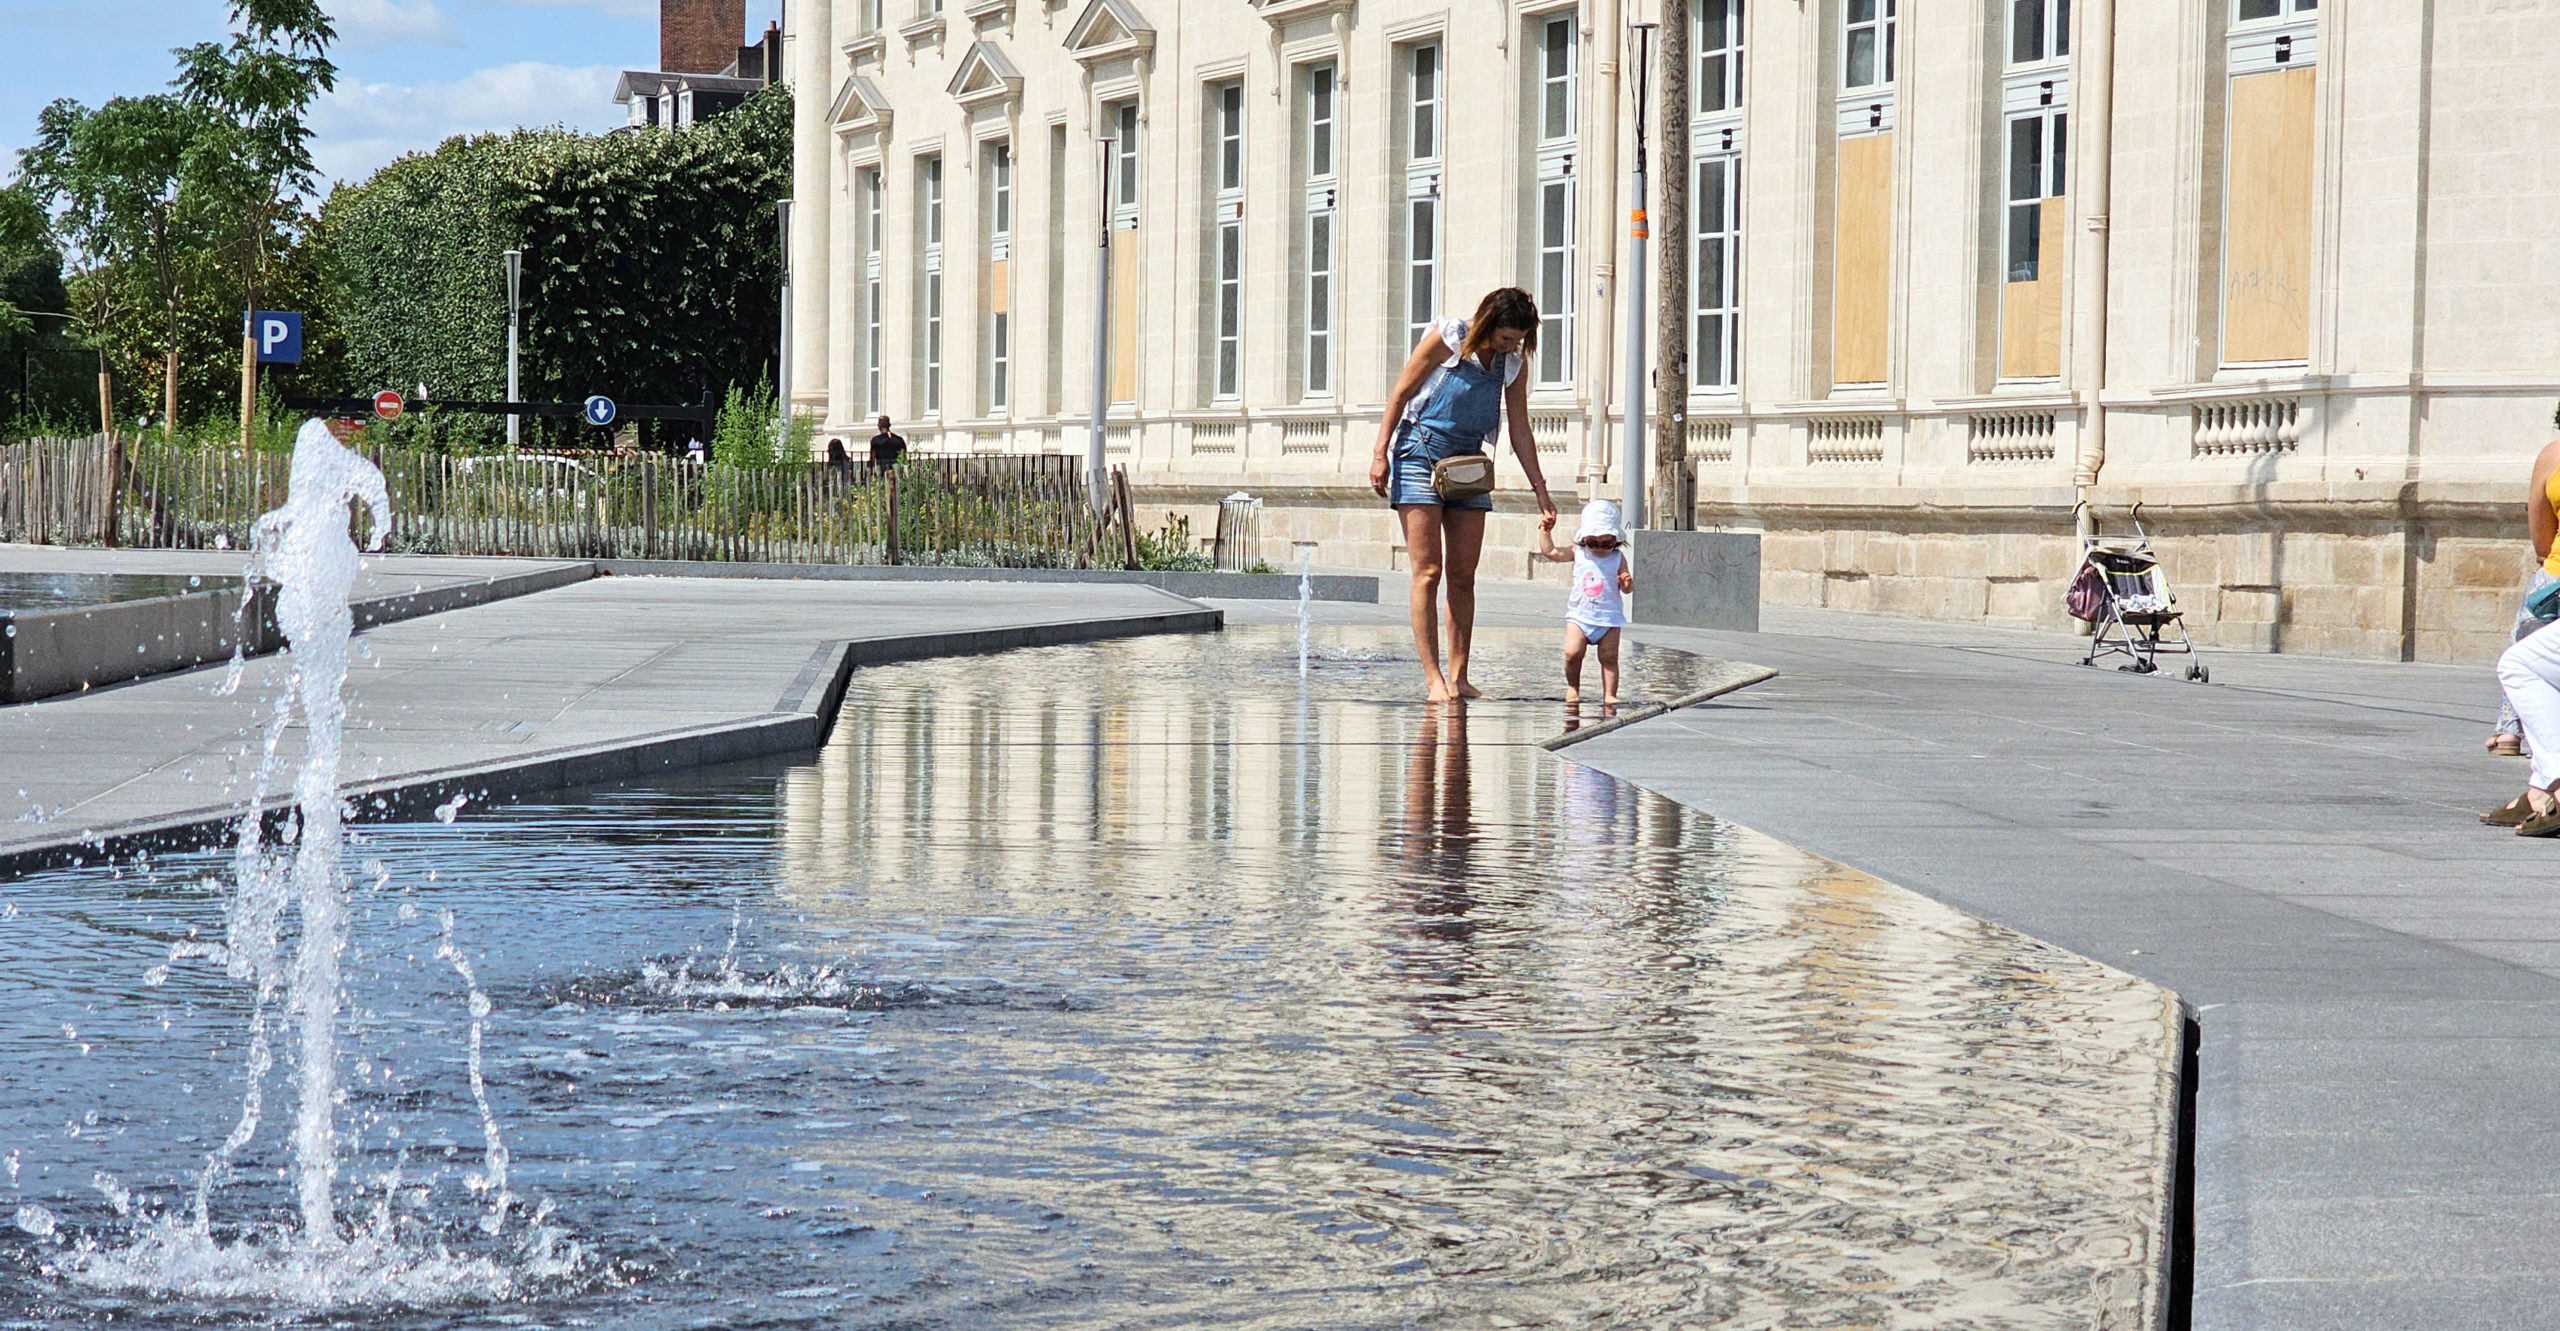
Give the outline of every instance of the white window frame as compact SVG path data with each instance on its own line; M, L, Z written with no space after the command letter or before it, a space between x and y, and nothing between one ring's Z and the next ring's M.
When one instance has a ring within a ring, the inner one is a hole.
M1741 311L1743 158L1739 152L1714 152L1693 157L1692 196L1691 358L1693 391L1714 396L1737 392ZM1705 177L1711 172L1722 173L1721 207L1711 211L1706 205ZM1709 355L1707 331L1712 321L1721 336Z
M2022 236L2041 239L2041 210L2067 193L2067 166L2068 107L2054 105L2011 114L2004 118L2002 149L2003 210L2001 268L2003 283L2040 280L2044 261L2061 256L2021 255L2019 242ZM2021 145L2029 146L2031 153L2021 156Z
M2319 0L2233 0L2231 12L2233 24L2296 21L2316 16ZM2271 12L2253 15L2250 10L2266 6Z
M1405 352L1422 340L1439 315L1442 240L1446 69L1444 43L1436 38L1405 46L1401 59L1404 99L1405 198L1401 221L1404 266Z
M1009 141L997 141L987 148L990 182L989 276L992 282L994 264L1010 261L1014 201L1012 153ZM988 413L1001 415L1008 410L1010 393L1010 310L995 310L997 292L990 290L988 297Z
M882 275L885 216L885 192L882 167L876 165L864 168L860 177L863 200L864 257L865 383L866 416L885 412L883 373L882 322L883 304Z
M1695 108L1691 125L1691 311L1688 323L1692 394L1704 397L1730 396L1738 391L1741 279L1744 100L1748 85L1744 0L1692 0L1693 46L1697 63ZM1721 172L1724 185L1723 209L1713 213L1707 208L1703 181L1710 170ZM1719 345L1709 354L1707 330L1711 322L1720 334ZM1711 38L1706 22L1709 12L1717 14L1719 36ZM1712 85L1719 95L1711 100L1702 91ZM1713 288L1707 279L1712 265L1716 282Z
M1334 364L1339 290L1337 281L1339 180L1343 145L1339 130L1341 104L1337 65L1327 61L1300 66L1297 81L1305 147L1305 169L1300 236L1302 249L1301 397L1327 400L1334 395Z
M939 153L928 155L921 164L923 179L921 220L923 235L923 335L921 415L938 418L941 411L944 278L943 223L945 159Z
M1692 47L1699 68L1693 79L1692 105L1698 118L1706 119L1729 113L1739 116L1746 86L1745 29L1745 0L1690 0L1694 21ZM1722 41L1711 47L1705 21L1710 10L1719 14ZM1711 86L1716 96L1707 95Z
M2004 63L2012 70L2066 64L2070 52L2070 0L2005 0L2008 7ZM2031 16L2035 19L2035 32L2030 36L2028 21Z
M1213 194L1212 237L1212 331L1211 397L1214 402L1234 402L1241 397L1242 272L1242 215L1244 200L1244 98L1241 80L1231 80L1211 86L1217 149L1211 163Z
M1898 80L1898 0L1841 0L1840 88L1845 92L1894 87ZM1863 36L1869 63L1867 79L1859 82L1855 69Z
M1533 385L1544 388L1568 387L1573 383L1578 209L1578 189L1575 174L1579 46L1576 12L1563 10L1533 16L1539 88L1535 184L1530 200L1531 237L1537 254L1532 286L1542 320Z

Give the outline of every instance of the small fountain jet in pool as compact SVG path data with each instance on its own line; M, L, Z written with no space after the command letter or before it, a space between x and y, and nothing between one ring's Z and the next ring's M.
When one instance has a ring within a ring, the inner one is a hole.
M286 503L258 519L253 532L252 574L268 574L278 585L277 620L291 647L294 687L307 730L306 749L293 786L301 824L288 880L303 923L288 990L300 1045L297 1119L294 1140L297 1193L307 1242L326 1244L337 1238L331 1199L337 1163L332 1105L337 1097L335 1028L340 999L340 961L346 934L342 856L344 838L337 786L346 709L343 693L353 629L350 599L361 564L349 525L349 501L360 500L371 510L371 548L380 550L391 523L386 481L377 466L337 441L322 422L307 421L297 436ZM272 966L274 922L282 911L273 874L251 873L237 884L242 897L265 891L271 899L243 905L270 930L264 950ZM244 828L244 848L254 846L255 822Z

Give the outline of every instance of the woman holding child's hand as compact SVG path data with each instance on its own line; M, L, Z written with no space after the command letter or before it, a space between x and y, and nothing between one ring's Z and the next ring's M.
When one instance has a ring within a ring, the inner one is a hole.
M1438 319L1409 355L1381 421L1369 478L1372 488L1398 511L1411 576L1410 619L1431 702L1482 696L1466 678L1475 607L1475 581L1487 517L1494 506L1490 492L1444 496L1435 482L1434 467L1451 459L1484 454L1508 420L1508 438L1549 524L1556 516L1527 419L1526 359L1537 349L1540 317L1532 297L1518 288L1502 288L1486 296L1471 319ZM1440 658L1437 606L1445 582L1450 632L1446 671Z

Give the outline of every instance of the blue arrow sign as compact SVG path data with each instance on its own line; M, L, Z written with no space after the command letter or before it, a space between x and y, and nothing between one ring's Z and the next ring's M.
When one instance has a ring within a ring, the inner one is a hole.
M303 358L303 316L297 312L257 311L251 315L251 328L256 344L256 362L262 364L299 364Z
M602 395L593 395L584 400L583 417L589 424L600 427L610 426L616 418L616 405L610 398Z

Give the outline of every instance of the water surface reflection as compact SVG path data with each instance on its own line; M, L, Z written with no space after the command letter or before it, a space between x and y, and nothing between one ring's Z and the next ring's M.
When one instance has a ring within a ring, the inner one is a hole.
M1511 700L1441 711L1395 701L1411 681L1386 634L1337 630L1301 689L1292 630L1110 644L861 671L834 743L780 775L675 783L371 832L387 885L365 896L358 932L361 1178L407 1152L435 1215L463 1216L471 1127L451 971L420 960L420 907L452 907L498 1009L489 1045L491 1093L516 1149L518 1190L545 1198L608 1259L587 1284L539 1292L509 1314L620 1325L1403 1327L1409 1325L2086 1326L2135 1311L2151 1256L2170 1026L2160 991L1543 753L1559 717L1550 634L1481 634L1479 680ZM11 988L0 994L0 1130L28 1161L17 1192L94 1231L117 1223L88 1180L103 1169L148 1192L181 1183L195 1137L227 1126L242 1002L213 967L178 965L164 986L140 980L190 928L218 933L218 903L177 863L140 876L61 873L7 885ZM47 1248L28 1239L6 1292L65 1322L101 1313L34 1273ZM1694 662L1631 651L1630 701L1677 691ZM231 1206L290 1205L253 1182Z

